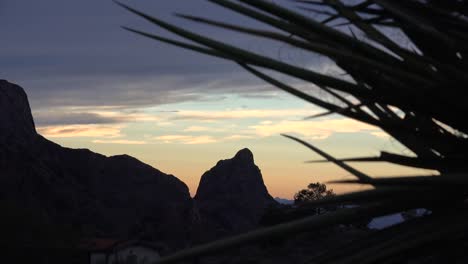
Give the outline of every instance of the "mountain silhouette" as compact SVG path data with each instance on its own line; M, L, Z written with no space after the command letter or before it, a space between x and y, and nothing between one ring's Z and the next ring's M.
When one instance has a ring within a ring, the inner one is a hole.
M192 200L187 185L174 176L160 171L128 155L106 156L84 149L73 149L63 147L46 139L37 133L26 93L19 86L0 79L0 204L7 203L23 209L33 209L42 220L53 225L69 225L79 230L82 237L139 238L162 241L177 247L181 247L192 241L214 239L226 233L238 232L255 227L266 208L276 204L264 185L260 169L255 165L252 152L247 149L240 150L232 159L222 160L202 176L196 195Z
M231 159L220 160L215 166L202 175L198 189L194 198L201 216L205 221L204 225L209 226L208 231L217 230L226 234L235 233L248 230L257 226L266 209L272 206L276 206L277 202L270 195L264 183L260 169L255 165L253 155L249 149L246 148L241 150Z

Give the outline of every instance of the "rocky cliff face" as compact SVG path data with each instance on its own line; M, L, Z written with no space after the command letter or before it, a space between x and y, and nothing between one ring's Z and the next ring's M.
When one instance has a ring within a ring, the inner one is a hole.
M18 207L39 209L41 216L51 223L66 224L81 229L84 235L89 236L120 237L124 238L133 237L143 234L150 237L174 242L186 240L187 232L185 228L190 225L189 217L191 206L191 198L186 185L175 177L164 173L129 156L124 155L108 157L83 149L72 149L61 147L37 134L26 95L22 88L2 80L0 84L0 201L14 202Z
M248 149L242 149L231 159L221 160L211 169L203 174L195 198L195 202L201 217L210 228L223 232L230 233L242 231L256 227L266 208L272 206L276 206L277 202L270 196L264 184L260 169L255 165L252 152Z
M14 84L12 84L4 80L0 80L0 144L4 144L8 143L10 146L17 145L21 145L30 144L36 136L36 133L31 111L26 94L22 88Z

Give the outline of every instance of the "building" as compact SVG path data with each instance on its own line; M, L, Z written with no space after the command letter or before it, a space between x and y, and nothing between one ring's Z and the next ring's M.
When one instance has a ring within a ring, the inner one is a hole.
M160 258L160 253L166 248L161 244L138 240L123 240L101 239L91 239L81 242L80 248L88 252L89 260L89 264L149 264L154 262Z

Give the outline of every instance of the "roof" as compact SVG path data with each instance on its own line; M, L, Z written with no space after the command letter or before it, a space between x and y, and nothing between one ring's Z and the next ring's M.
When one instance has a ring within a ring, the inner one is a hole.
M88 239L81 241L78 247L83 250L88 251L94 252L105 251L111 250L111 249L122 241L120 240L104 238L95 238L93 239Z
M147 241L141 240L129 240L127 241L121 241L123 242L116 245L115 244L115 249L120 250L118 249L123 249L129 247L136 246L140 246L153 249L154 250L158 251L165 250L166 248L166 246L164 244Z

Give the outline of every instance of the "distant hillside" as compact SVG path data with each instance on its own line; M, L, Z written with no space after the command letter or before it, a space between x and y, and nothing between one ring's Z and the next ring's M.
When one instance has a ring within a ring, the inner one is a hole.
M294 200L285 199L285 198L276 197L274 198L278 203L286 205L290 205L294 204Z

